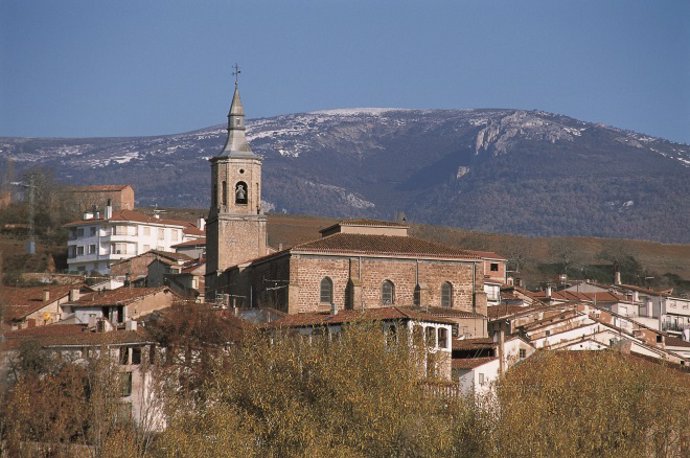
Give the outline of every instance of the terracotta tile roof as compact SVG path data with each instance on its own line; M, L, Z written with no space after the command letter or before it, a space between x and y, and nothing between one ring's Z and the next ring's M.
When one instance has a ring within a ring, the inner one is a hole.
M446 319L434 316L422 311L418 311L407 307L382 307L363 310L342 310L334 315L327 313L307 313L288 315L267 325L268 328L279 328L302 327L320 326L332 324L341 324L359 321L384 321L407 320L424 321L447 324L454 324L454 322Z
M432 316L438 317L455 318L486 318L485 316L480 314L468 311L460 310L451 308L441 307L424 307L422 308L417 308L418 310L423 311L428 314Z
M480 357L478 358L468 358L452 359L451 364L452 369L473 369L490 362L494 361L498 359L497 357Z
M122 330L118 330L107 332L95 332L86 330L82 332L58 336L52 336L43 338L39 340L42 346L47 347L73 346L114 345L138 344L151 342L153 341L147 334L145 330L130 331Z
M51 324L51 325L29 328L6 333L5 349L18 349L22 342L29 340L35 340L45 347L52 347L72 345L110 345L143 343L152 341L144 329L134 331L116 330L108 332L99 332L89 331L87 326L83 324Z
M666 336L665 339L665 345L669 346L690 348L690 342L684 341L683 339L673 336Z
M68 189L72 192L103 192L118 191L130 186L126 184L114 184L110 185L97 185L75 186L71 187Z
M172 248L184 247L188 247L205 246L206 244L206 239L207 238L204 237L200 238L187 241L174 245L172 245Z
M189 224L188 222L186 227L184 227L183 231L185 235L195 235L193 236L205 237L206 233L205 230L202 230L190 223ZM205 238L204 238L204 242L205 242ZM195 241L198 240L197 238Z
M617 302L627 300L624 296L619 295L609 292L585 293L581 292L565 291L553 291L550 297L554 300L575 301ZM532 297L542 300L547 299L546 292L542 291L532 293Z
M483 258L492 259L502 260L506 260L506 258L494 252L488 251L466 250L470 253L474 254L479 257Z
M68 295L71 289L79 288L79 285L46 285L35 287L8 287L2 286L0 289L0 305L6 306L3 316L5 321L19 320L30 314L55 301ZM49 292L49 301L43 301L44 290Z
M152 340L144 329L133 331L118 330L107 332L97 332L89 331L87 325L81 324L50 324L52 325L41 326L8 332L5 333L5 341L2 347L7 350L19 348L22 342L30 340L35 340L45 347L53 346L76 345L129 344L151 342Z
M471 254L466 251L448 247L412 237L403 236L370 235L358 234L338 233L320 239L295 246L290 250L296 252L346 253L373 254L436 257L471 259L478 259L476 255Z
M491 338L482 338L460 339L454 338L452 342L452 346L453 350L469 350L492 349L497 347L497 343Z
M158 261L166 265L171 266L181 266L194 260L188 255L183 253L169 252L155 250L151 250L136 257L147 255L145 254L153 255L152 259L148 264ZM124 261L130 260L133 258L129 258Z
M167 287L137 288L122 287L114 290L106 290L87 294L82 296L78 301L69 303L74 306L95 306L118 305L126 305L139 299L164 291L170 291Z
M342 220L319 230L319 232L327 232L332 229L338 226L356 226L379 227L400 227L404 228L409 226L407 224L395 222L378 220L364 219L352 219L348 220Z
M500 317L509 316L518 313L524 312L529 310L530 308L525 306L515 305L510 305L500 304L502 305L488 306L487 309L487 316L491 319L495 319Z
M106 221L103 213L101 211L99 218L94 218L86 220L78 220L67 223L63 227L69 227L93 224L96 222L131 222L146 223L156 225L179 226L186 230L192 231L189 233L199 233L204 234L204 232L199 230L196 226L189 222L177 220L159 218L136 211L124 209L118 211L114 211L111 218ZM192 229L187 229L191 227Z

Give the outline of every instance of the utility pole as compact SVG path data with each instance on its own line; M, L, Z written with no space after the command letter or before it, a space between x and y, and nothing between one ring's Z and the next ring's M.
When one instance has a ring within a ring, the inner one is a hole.
M28 221L29 225L28 236L28 240L26 246L26 253L32 255L36 253L35 234L34 224L35 216L35 190L36 186L34 183L34 176L30 175L28 184L21 182L11 182L12 185L24 187L28 189L29 205L29 212Z

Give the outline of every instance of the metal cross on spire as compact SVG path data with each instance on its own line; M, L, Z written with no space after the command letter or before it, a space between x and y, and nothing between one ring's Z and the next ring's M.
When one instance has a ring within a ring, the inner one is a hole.
M235 65L233 67L234 71L232 73L235 78L235 87L239 86L238 85L238 81L241 71L239 66L236 62Z

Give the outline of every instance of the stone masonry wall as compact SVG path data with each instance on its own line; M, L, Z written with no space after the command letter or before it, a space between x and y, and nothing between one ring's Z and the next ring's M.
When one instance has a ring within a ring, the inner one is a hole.
M335 256L300 255L292 257L290 264L290 286L298 289L300 294L290 295L289 313L310 312L322 310L330 304L320 304L320 281L327 276L333 281L334 302L338 308L346 308L345 293L350 275L361 284L361 304L354 304L354 308L371 308L391 305L412 306L414 298L414 290L417 284L417 270L420 284L427 288L421 302L425 306L441 306L441 285L447 281L453 285L453 308L466 311L473 311L473 294L472 279L476 278L474 292L480 293L483 288L483 274L481 265L477 265L477 271L473 272L473 262L384 258ZM383 304L381 295L382 284L386 279L394 283L394 304ZM478 312L482 313L481 294L477 294L480 304L475 303Z

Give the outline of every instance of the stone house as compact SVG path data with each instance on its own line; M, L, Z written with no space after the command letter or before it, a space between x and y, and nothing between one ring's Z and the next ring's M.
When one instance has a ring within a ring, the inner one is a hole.
M80 212L88 211L94 208L103 208L110 202L114 210L133 210L135 204L134 189L129 185L88 185L86 186L75 186L68 189L70 196L78 207Z
M82 285L46 285L35 287L19 287L1 286L0 291L0 306L3 325L11 329L23 329L28 327L41 326L60 321L63 314L61 306L78 295Z
M107 290L84 294L61 305L65 322L77 324L86 324L102 319L106 319L114 326L124 325L127 321L136 320L143 316L155 311L169 308L177 297L168 287L144 288L123 287L115 290Z
M54 324L37 328L31 328L10 332L0 347L0 355L4 364L0 364L0 376L5 371L13 359L18 356L18 350L22 342L29 340L36 341L44 351L57 356L63 361L79 364L106 353L112 360L119 375L120 386L119 401L120 413L133 419L139 426L148 431L161 431L165 425L158 393L154 392L152 369L157 357L155 341L149 337L144 329L138 329L136 322L127 322L123 330L107 326L76 324Z

